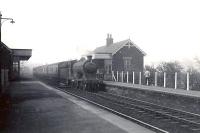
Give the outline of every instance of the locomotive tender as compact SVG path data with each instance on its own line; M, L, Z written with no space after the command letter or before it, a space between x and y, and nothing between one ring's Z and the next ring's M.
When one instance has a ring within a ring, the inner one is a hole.
M55 83L63 83L68 87L76 88L81 89L88 91L95 92L102 90L103 92L104 88L104 85L102 79L97 78L97 68L96 64L92 62L92 57L88 55L87 59L82 59L78 61L76 60L66 61L52 64L40 66L33 69L34 76L38 77L39 78L45 79Z

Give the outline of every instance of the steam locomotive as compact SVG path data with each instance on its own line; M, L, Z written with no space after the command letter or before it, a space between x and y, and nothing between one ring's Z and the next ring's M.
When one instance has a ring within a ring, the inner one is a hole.
M33 72L34 76L40 78L48 80L52 82L64 84L66 87L70 87L78 89L82 89L88 91L94 92L103 91L104 89L103 79L98 77L102 77L97 74L97 67L95 63L93 62L92 61L92 56L88 56L87 59L82 59L78 61L76 60L66 61L52 64L40 66L33 69Z

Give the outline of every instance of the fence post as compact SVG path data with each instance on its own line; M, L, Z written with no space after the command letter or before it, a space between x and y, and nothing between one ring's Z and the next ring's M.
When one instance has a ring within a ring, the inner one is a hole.
M155 72L155 86L157 86L157 72Z
M118 70L117 72L117 83L119 80L119 76L118 78L119 74L118 76Z
M189 91L189 72L187 72L187 91Z
M127 70L127 83L129 82L129 75L128 74L129 74Z
M133 74L133 84L135 84L134 79L135 81L134 76L134 71Z
M122 77L121 78L123 84L123 70L122 72Z
M141 86L141 72L139 72L139 83Z
M114 71L112 71L112 80L113 78L116 83L116 77L115 79Z
M166 86L166 72L164 72L164 89Z
M177 72L175 72L175 89L177 89Z

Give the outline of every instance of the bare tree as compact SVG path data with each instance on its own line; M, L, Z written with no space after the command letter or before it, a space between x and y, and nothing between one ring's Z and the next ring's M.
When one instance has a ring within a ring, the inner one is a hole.
M173 73L177 72L181 72L183 69L182 65L177 61L173 61L175 62L163 62L158 65L156 69L160 72Z
M190 73L190 89L195 90L196 90L200 91L200 73L197 69L192 66L188 68L187 71L188 72Z
M156 70L159 72L158 76L158 80L159 78L158 83L159 85L163 85L163 73L166 72L166 82L167 80L166 85L167 87L174 88L175 72L179 73L183 71L183 67L182 66L178 61L173 61L175 62L161 62L156 68Z
M200 68L200 59L197 57L194 58L194 59L199 68Z

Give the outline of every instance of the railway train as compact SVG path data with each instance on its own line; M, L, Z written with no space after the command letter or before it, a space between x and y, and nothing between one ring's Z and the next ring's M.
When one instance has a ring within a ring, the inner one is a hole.
M77 60L73 60L56 63L47 65L40 66L33 69L33 73L35 77L42 79L45 79L51 81L55 83L59 83L63 84L67 87L82 89L84 90L93 92L104 91L104 89L103 78L99 78L103 76L100 76L100 74L97 74L97 65L93 62L92 61L92 56L88 56L87 59L83 58L78 61Z

